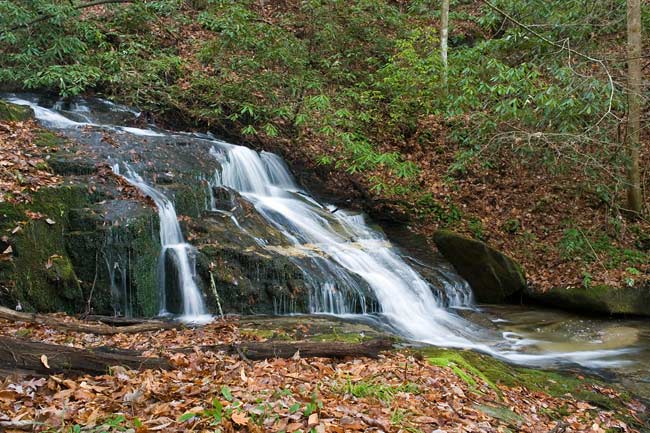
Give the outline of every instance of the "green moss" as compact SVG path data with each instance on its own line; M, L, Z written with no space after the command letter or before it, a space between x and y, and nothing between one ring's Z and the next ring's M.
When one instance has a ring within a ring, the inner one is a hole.
M61 137L50 131L40 129L35 131L35 137L34 142L37 146L51 149L56 148L62 145L65 140Z
M503 406L495 406L479 405L475 405L475 408L483 412L492 417L500 420L513 427L518 428L525 420L525 419L508 408Z
M478 301L490 303L500 303L523 291L526 287L526 279L523 269L516 261L497 250L478 240L470 239L447 230L440 230L435 233L433 238L439 250L454 267L470 284Z
M30 107L12 104L5 101L0 100L0 120L7 121L24 121L28 120L33 117L33 112Z
M15 295L25 303L25 308L37 311L59 311L74 312L77 306L83 303L83 295L75 273L65 250L62 233L62 228L52 226L41 220L35 220L28 223L15 241L14 250L14 269L9 278L15 281Z
M179 215L189 216L193 218L199 217L206 208L206 205L209 201L207 187L203 188L199 185L200 181L198 181L193 185L182 185L184 184L171 185L166 188L173 192L173 199L176 210Z
M251 337L255 337L263 339L276 340L288 341L293 340L292 336L288 334L285 330L279 329L255 329L247 328L240 330L241 335Z
M130 248L132 255L131 269L133 282L136 290L137 305L142 315L147 316L153 316L159 313L160 299L160 292L157 277L158 262L161 248L158 235L158 229L153 218L143 218L133 221L129 229L131 241L130 242Z
M482 372L467 361L460 352L453 352L449 351L440 354L440 356L427 357L427 361L432 364L443 367L449 367L464 381L473 388L477 388L478 384L474 377L476 377L480 379L500 395L500 391L496 385Z
M465 376L464 380L471 375L473 380L480 379L494 387L501 385L512 387L521 386L530 390L544 392L554 397L564 397L568 395L606 410L620 411L619 415L627 422L635 425L636 421L626 418L625 403L630 400L630 396L623 391L617 400L599 393L594 385L607 387L612 385L606 384L592 377L584 377L567 373L512 366L497 360L489 356L470 351L460 351L435 348L428 348L421 351L424 356L431 362L437 365L445 365L445 363L453 369L453 363L458 368L453 370L457 373L459 368Z
M602 285L591 285L587 287L570 287L554 288L544 293L529 292L529 296L533 299L543 303L565 309L570 309L592 313L650 315L650 292L646 289L628 286L614 287Z
M11 266L0 269L0 279L11 282L12 297L23 302L25 308L40 311L54 311L61 310L73 313L83 302L83 293L71 262L67 254L63 235L68 217L68 210L85 202L85 194L80 193L79 188L67 187L43 188L32 195L33 202L29 204L12 205L4 204L0 209L3 218L2 229L10 229L23 222L22 230L12 236L14 255ZM27 216L26 211L37 212L45 216L41 219L31 219ZM45 219L50 219L54 224L47 223Z
M327 333L318 335L313 337L312 340L322 342L330 342L353 343L360 343L367 339L364 335L357 332L342 332L335 327L331 333Z

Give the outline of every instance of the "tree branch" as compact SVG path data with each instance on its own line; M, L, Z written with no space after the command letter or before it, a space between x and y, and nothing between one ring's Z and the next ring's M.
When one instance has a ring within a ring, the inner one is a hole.
M96 0L89 2L80 4L72 7L75 10L79 10L94 6L106 4L121 3L131 3L137 0ZM29 27L35 24L49 19L55 16L51 14L46 14L38 17L33 20L26 23L19 24L12 27L5 31L13 32L14 31L25 27Z
M586 132L594 128L602 122L612 111L612 107L615 88L612 76L607 67L602 59L595 58L571 48L567 43L561 44L548 38L527 25L521 22L500 8L496 6L487 0L479 0L484 4L496 12L500 14L513 23L544 42L552 46L559 48L577 56L598 64L601 66L607 75L610 89L608 108L607 112L593 125L584 132Z

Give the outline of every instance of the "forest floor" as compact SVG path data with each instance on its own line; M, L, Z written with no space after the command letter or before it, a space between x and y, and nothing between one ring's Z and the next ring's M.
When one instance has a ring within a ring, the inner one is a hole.
M24 376L18 373L0 379L0 425L5 431L96 432L200 431L245 432L279 431L328 432L378 431L391 432L635 432L642 428L643 405L624 394L583 376L570 378L554 373L520 369L530 374L535 371L536 383L503 383L503 379L517 369L505 366L510 372L499 378L475 361L482 355L459 351L396 350L383 353L376 359L350 357L345 359L302 358L299 352L289 359L270 359L254 362L238 356L203 350L198 346L269 338L322 340L335 341L339 336L336 322L330 323L328 335L312 319L297 325L291 317L285 328L274 319L265 326L261 323L245 324L243 318L229 317L203 327L171 329L134 334L97 335L63 331L36 324L0 321L0 335L91 350L106 346L143 352L147 356L167 357L173 367L169 371L155 370L135 371L116 366L104 375L68 377L59 374L37 377ZM190 353L179 353L175 348L195 347ZM56 314L58 319L74 323L78 320Z

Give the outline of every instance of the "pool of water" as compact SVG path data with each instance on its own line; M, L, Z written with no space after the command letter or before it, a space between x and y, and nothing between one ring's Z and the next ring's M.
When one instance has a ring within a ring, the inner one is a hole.
M562 311L511 305L481 305L479 309L483 317L489 320L494 328L503 334L505 338L515 341L521 341L522 350L527 353L546 353L583 351L587 352L600 351L616 351L616 365L592 371L612 382L619 383L631 392L646 399L650 399L650 319L619 319L588 317Z

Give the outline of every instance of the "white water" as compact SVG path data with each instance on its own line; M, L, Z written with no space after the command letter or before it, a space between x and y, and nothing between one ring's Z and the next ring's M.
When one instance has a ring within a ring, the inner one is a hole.
M157 207L160 221L160 240L162 249L159 261L159 283L161 287L161 300L160 315L167 314L165 298L166 289L165 284L165 259L169 253L177 268L178 282L178 287L181 292L183 313L180 319L187 322L200 323L211 321L211 316L207 314L207 310L195 281L196 276L194 262L190 258L191 245L187 244L184 240L173 203L161 192L146 183L143 178L126 163L122 163L127 171L122 175L119 163L113 166L113 170L116 174L120 175L154 201Z
M471 291L466 283L458 278L443 285L444 298L435 296L433 288L398 255L381 233L369 228L362 216L322 205L300 190L283 161L276 155L265 152L259 153L247 148L213 140L214 146L210 153L220 162L222 169L214 175L214 184L234 189L246 199L297 248L303 248L307 256L313 255L319 273L311 278L312 288L310 307L312 313L348 314L356 312L367 313L363 293L370 290L378 304L378 312L401 334L411 339L436 345L477 349L518 363L543 365L559 361L569 361L592 367L604 367L620 364L610 358L626 352L619 350L599 350L535 354L521 353L523 347L536 343L506 335L500 338L449 311L448 307L472 308L473 304ZM306 268L313 272L313 266Z
M319 257L321 268L320 280L312 293L310 306L313 313L327 313L338 314L353 313L359 307L364 312L363 292L369 292L377 301L379 310L393 326L408 338L440 345L471 346L470 334L466 332L472 325L446 310L445 306L466 306L472 303L471 292L466 285L446 286L447 304L435 296L431 286L396 254L384 236L366 226L363 215L353 215L341 210L334 212L305 197L280 158L267 152L259 154L250 149L221 142L211 152L221 163L222 169L215 177L215 182L238 191L255 206L258 212L283 233L293 245Z
M249 149L202 136L213 148L211 154L221 162L222 170L214 174L214 184L234 189L251 202L262 216L285 235L296 249L304 251L304 266L306 279L312 286L310 297L310 311L343 315L377 313L395 330L411 339L443 346L473 348L514 362L539 365L568 361L592 367L609 367L622 364L620 360L613 359L628 350L594 350L538 353L526 353L527 347L534 347L536 341L528 341L512 334L496 335L452 313L447 307L472 308L471 291L461 278L451 278L441 287L433 288L397 254L381 233L370 228L362 216L320 204L299 188L282 160L276 155L265 152L259 154ZM178 283L183 295L183 319L191 321L209 320L200 292L196 284L190 246L184 241L173 205L165 195L149 185L129 167L125 166L127 180L155 201L160 215L161 261L164 265L164 255L170 253L175 260L179 277ZM83 122L70 119L57 110L45 108L29 100L10 98L11 102L31 106L42 123L48 127L63 130L91 126L127 134L137 141L141 137L168 137L172 139L180 135L157 130L133 128L93 121L92 114L81 105L74 112ZM293 307L290 299L275 300L280 312L291 312ZM267 245L265 239L256 239L263 246ZM165 279L163 274L160 281L163 286Z

